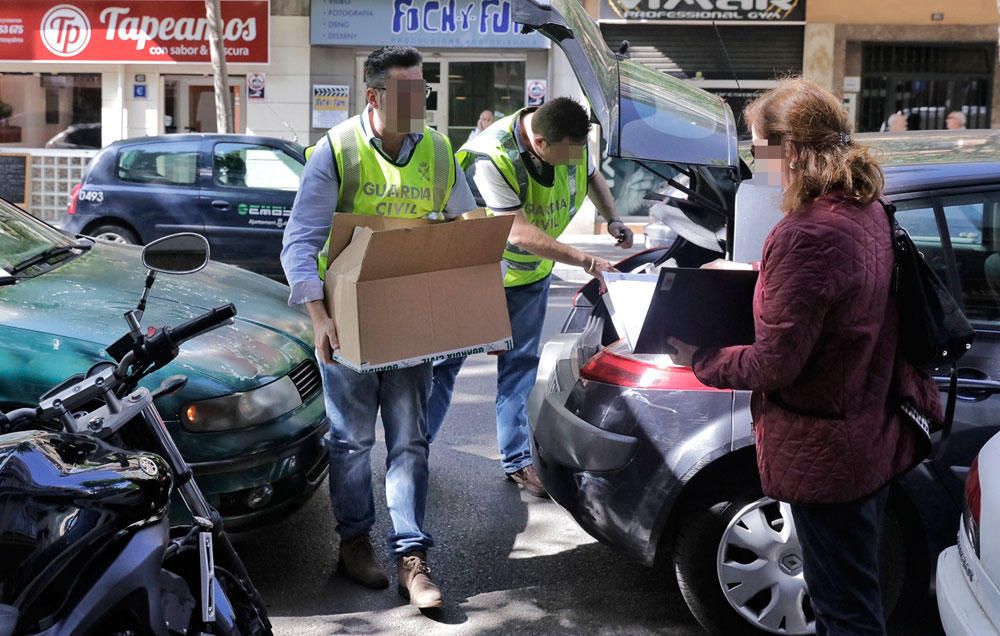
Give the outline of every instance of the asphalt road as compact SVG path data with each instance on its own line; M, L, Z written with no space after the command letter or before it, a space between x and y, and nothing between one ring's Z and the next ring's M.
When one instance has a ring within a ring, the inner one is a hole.
M657 571L637 564L590 538L557 504L525 495L504 479L496 446L494 403L496 374L494 358L483 355L468 359L458 379L454 401L439 437L432 446L427 526L437 544L430 554L432 572L446 596L443 609L420 613L396 593L394 568L390 568L390 589L371 592L335 574L337 540L325 487L301 510L278 525L235 537L237 547L268 606L277 633L301 635L338 634L630 634L701 635L702 631L688 611L669 569ZM557 332L568 312L571 295L586 274L561 267L556 270L544 332L546 338ZM384 548L389 524L384 502L384 445L377 445L373 457L377 518L374 535L378 547ZM621 253L604 240L581 236L576 242L607 257ZM892 630L896 633L937 633L933 617L929 628Z

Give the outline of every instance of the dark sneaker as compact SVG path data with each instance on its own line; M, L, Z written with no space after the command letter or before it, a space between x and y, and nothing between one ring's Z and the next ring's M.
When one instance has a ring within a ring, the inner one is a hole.
M549 496L544 487L533 465L528 465L512 473L506 473L506 478L515 483L531 495L541 498L548 498Z
M384 569L375 554L369 535L367 533L340 542L339 555L337 567L338 572L363 585L375 589L383 589L387 587L389 582Z
M410 604L422 609L440 607L443 603L440 588L430 579L430 569L427 564L425 554L420 552L413 552L399 558L397 562L398 586L399 595L410 600Z

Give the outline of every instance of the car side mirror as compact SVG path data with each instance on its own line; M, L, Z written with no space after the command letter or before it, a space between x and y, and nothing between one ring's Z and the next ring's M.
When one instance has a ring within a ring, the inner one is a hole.
M178 233L158 239L145 246L142 252L142 264L151 271L172 274L190 274L201 270L207 265L210 255L210 248L207 240L204 236L194 233Z

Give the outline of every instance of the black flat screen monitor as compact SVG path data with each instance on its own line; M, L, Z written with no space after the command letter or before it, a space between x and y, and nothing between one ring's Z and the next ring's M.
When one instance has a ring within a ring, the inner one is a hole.
M673 348L666 342L670 336L699 347L721 347L754 343L753 298L758 272L750 270L733 270L674 268L662 268L647 314L634 349L634 353L674 353Z

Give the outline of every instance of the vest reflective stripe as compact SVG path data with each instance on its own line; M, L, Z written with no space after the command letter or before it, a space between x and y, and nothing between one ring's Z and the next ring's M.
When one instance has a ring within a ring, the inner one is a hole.
M541 184L532 177L523 162L514 135L514 124L524 111L520 111L499 120L459 149L458 157L464 171L479 158L485 157L491 160L517 195L527 220L554 238L561 235L581 206L587 194L587 170L589 159L586 153L582 164L553 166L554 177L552 187ZM503 256L508 268L504 281L506 287L522 286L541 280L550 274L555 262L540 257L508 243Z
M356 116L327 131L327 139L333 153L339 184L337 212L435 220L444 220L446 216L444 210L455 182L454 156L450 142L446 136L425 126L422 138L413 149L405 164L397 165L380 153L367 139L361 125L360 117ZM318 268L322 279L327 267L328 239L318 257Z

